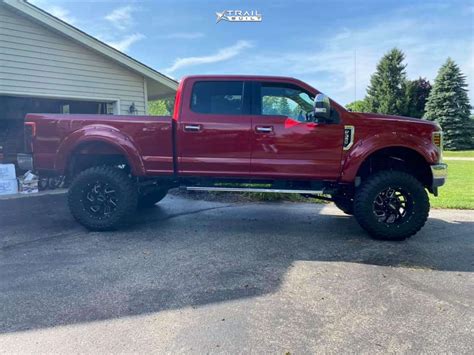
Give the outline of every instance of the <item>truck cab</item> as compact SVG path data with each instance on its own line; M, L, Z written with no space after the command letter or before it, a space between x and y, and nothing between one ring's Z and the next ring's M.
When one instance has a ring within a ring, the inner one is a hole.
M333 201L347 214L353 214L370 235L381 239L402 240L416 233L428 218L429 202L426 190L436 195L446 176L446 165L442 163L442 131L434 122L404 117L350 112L311 86L297 79L284 77L211 75L187 77L180 81L172 117L156 116L44 115L38 114L26 115L27 145L31 147L34 169L43 173L66 175L71 182L69 205L74 217L88 228L99 230L115 228L138 206L152 206L167 194L168 189L180 186L190 190L287 192L315 196Z

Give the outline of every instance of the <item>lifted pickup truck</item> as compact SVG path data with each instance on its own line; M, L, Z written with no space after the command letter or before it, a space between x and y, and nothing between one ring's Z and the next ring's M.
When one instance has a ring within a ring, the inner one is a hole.
M437 188L445 183L447 166L442 163L442 132L437 124L424 120L402 117L350 112L309 85L293 78L252 76L192 76L183 79L177 91L173 116L128 116L28 114L25 121L25 137L35 170L42 174L66 175L71 183L68 195L69 208L77 221L91 230L106 230L116 228L138 207L152 206L163 198L170 188L181 186L191 190L296 193L330 199L345 213L354 215L361 226L375 239L402 240L415 234L426 222L430 208L427 190L437 196Z

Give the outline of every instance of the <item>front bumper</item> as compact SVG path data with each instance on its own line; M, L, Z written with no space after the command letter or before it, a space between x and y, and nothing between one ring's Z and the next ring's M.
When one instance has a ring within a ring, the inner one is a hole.
M445 184L447 177L447 164L441 163L437 164L431 165L431 170L433 179L432 182L432 188L433 192L437 197L438 191L438 187L442 186Z

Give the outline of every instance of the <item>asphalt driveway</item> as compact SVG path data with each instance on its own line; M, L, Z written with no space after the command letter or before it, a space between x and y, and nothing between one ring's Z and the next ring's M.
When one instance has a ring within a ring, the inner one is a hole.
M433 210L425 228L412 239L400 244L370 240L353 219L344 215L331 205L284 203L235 203L199 201L171 195L153 209L137 216L132 224L121 231L104 233L88 232L72 220L66 207L64 194L0 201L0 352L94 352L144 352L241 353L390 352L394 351L472 353L474 348L473 331L474 307L474 211Z

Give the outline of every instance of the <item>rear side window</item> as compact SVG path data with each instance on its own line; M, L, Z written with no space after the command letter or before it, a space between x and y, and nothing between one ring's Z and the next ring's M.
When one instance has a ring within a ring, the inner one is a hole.
M201 82L196 82L193 86L191 101L191 110L198 113L209 114L216 114L239 115L243 113L243 90L244 86L243 81L203 81Z

